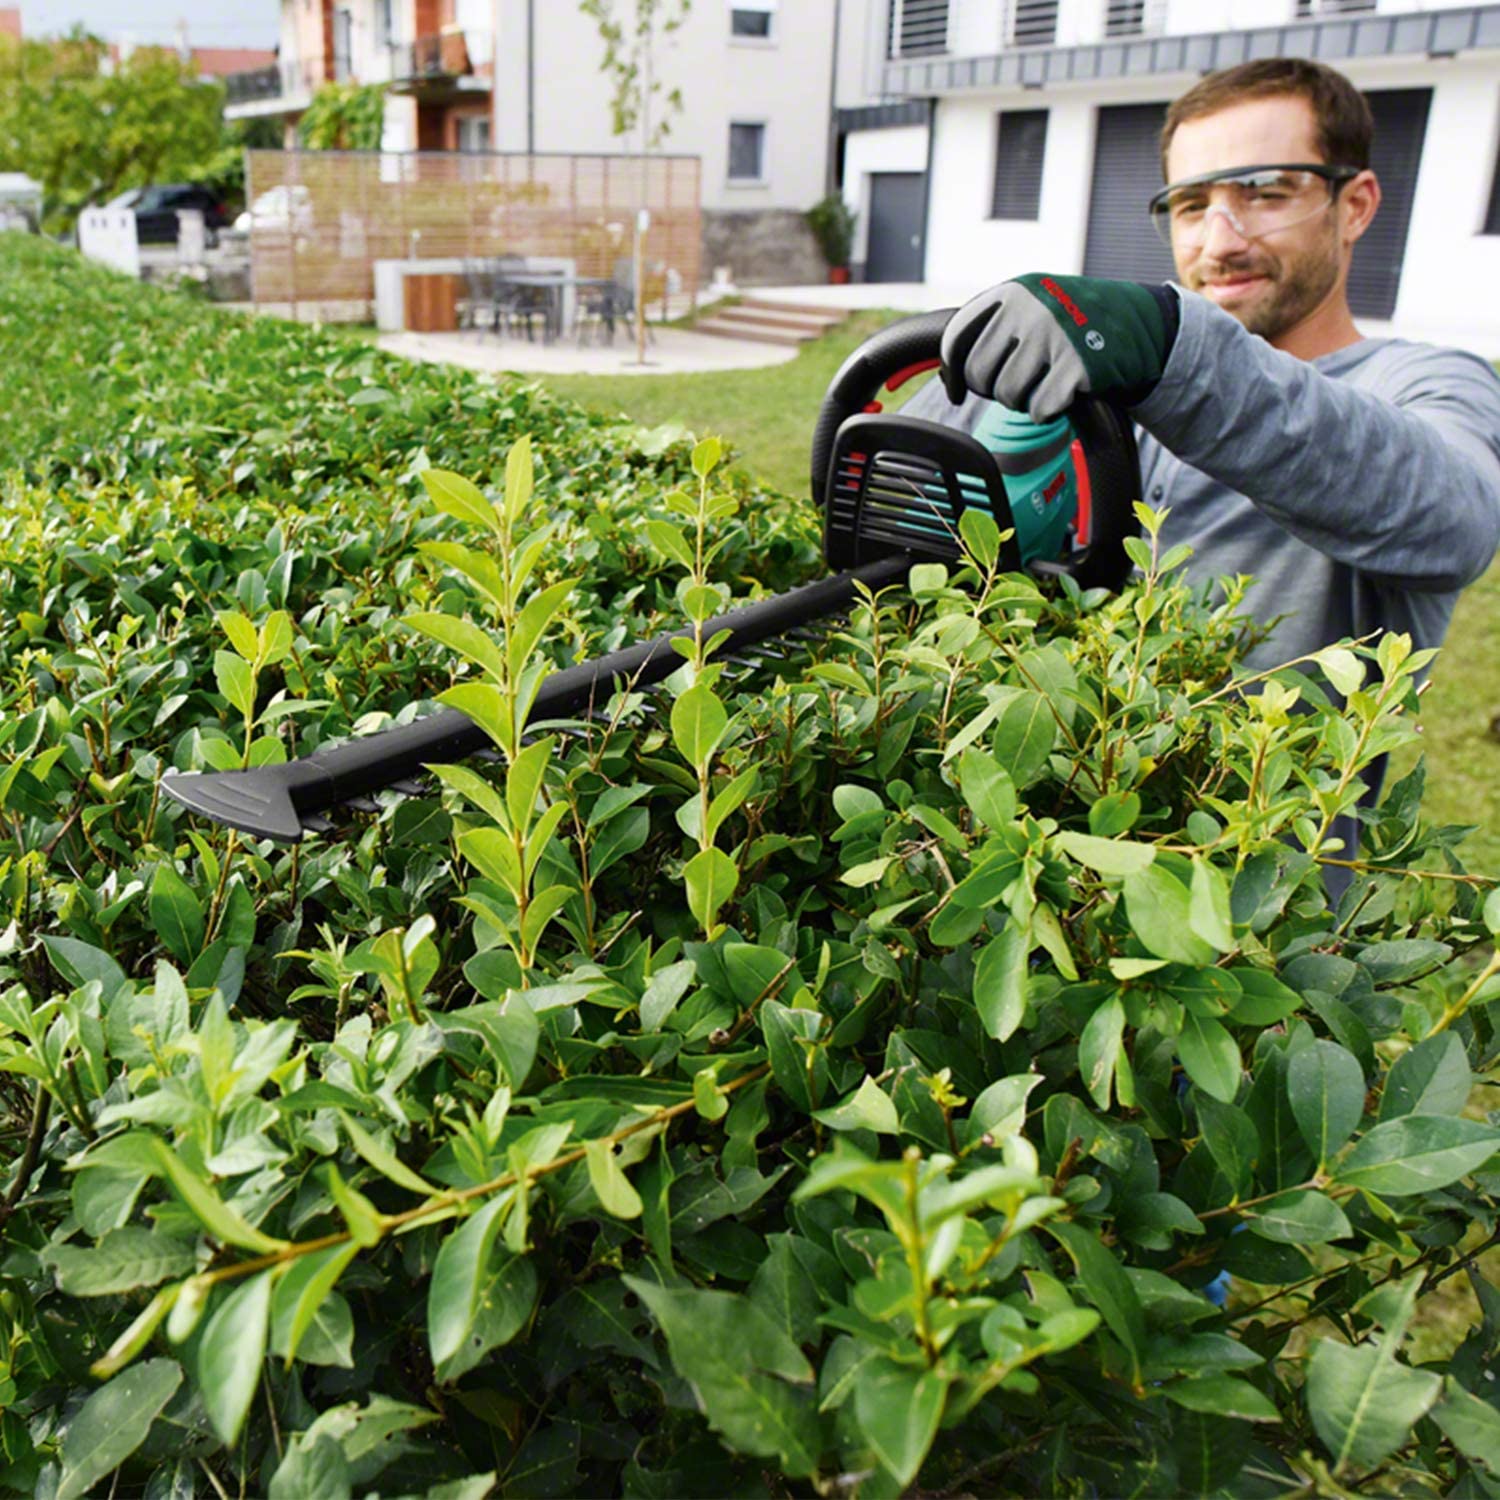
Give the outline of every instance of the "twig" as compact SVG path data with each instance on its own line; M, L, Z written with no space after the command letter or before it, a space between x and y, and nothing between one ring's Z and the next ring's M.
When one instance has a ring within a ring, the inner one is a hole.
M28 1137L14 1180L0 1209L0 1223L8 1218L15 1210L24 1192L39 1155L40 1147L46 1133L50 1111L50 1095L47 1089L39 1085L36 1092Z

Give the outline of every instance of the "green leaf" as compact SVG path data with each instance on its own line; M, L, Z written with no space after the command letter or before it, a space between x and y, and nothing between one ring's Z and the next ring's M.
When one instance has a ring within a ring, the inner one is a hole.
M299 1256L277 1282L273 1296L271 1341L273 1349L285 1359L288 1369L296 1356L304 1336L345 1269L361 1247L354 1241Z
M1243 1109L1221 1101L1210 1093L1195 1097L1194 1103L1204 1145L1236 1194L1246 1191L1252 1183L1254 1163L1260 1149L1259 1137L1254 1124Z
M196 1260L193 1243L156 1230L131 1225L110 1230L95 1248L60 1244L49 1245L42 1253L43 1262L53 1268L60 1289L73 1297L116 1295L139 1288L154 1286L166 1279L185 1275L193 1270Z
M1146 1336L1145 1315L1137 1293L1120 1264L1092 1230L1077 1224L1054 1221L1043 1226L1062 1246L1074 1263L1082 1292L1100 1313L1106 1325L1124 1347L1130 1361L1132 1378L1138 1385L1141 1378L1141 1356Z
M1382 1122L1408 1115L1457 1115L1467 1103L1473 1086L1472 1073L1462 1040L1451 1031L1444 1031L1417 1044L1399 1058L1391 1069L1385 1083L1380 1103L1379 1118Z
M391 1181L424 1198L441 1191L402 1163L387 1145L367 1132L349 1115L340 1110L339 1116L355 1150L362 1159Z
M604 1140L594 1140L586 1143L584 1149L590 1183L606 1212L624 1219L638 1218L642 1212L642 1200L627 1178L612 1143Z
M672 1364L693 1389L709 1423L741 1454L778 1460L785 1475L794 1478L806 1477L815 1471L826 1443L816 1413L812 1369L791 1339L748 1297L725 1292L665 1288L643 1278L625 1277L626 1285L642 1299L666 1337Z
M733 896L738 884L738 871L732 859L717 847L700 851L683 868L690 910L705 932L712 933L721 907Z
M506 665L503 653L492 635L471 621L439 612L409 614L403 618L402 624L433 640L478 666L493 680L502 683L506 680Z
M997 721L992 742L996 757L1018 787L1028 786L1043 769L1056 741L1057 724L1046 698L1038 692L1020 691L1007 701Z
M261 1378L266 1351L272 1290L272 1273L264 1270L231 1289L209 1319L198 1345L196 1374L199 1393L215 1429L224 1445L233 1448Z
M253 714L256 690L253 669L247 661L232 652L219 651L214 654L214 669L216 684L219 691L232 707L247 719Z
M491 1252L510 1198L502 1194L491 1199L443 1241L435 1258L428 1296L428 1334L432 1360L439 1365L452 1357L468 1337L479 1309L480 1293L490 1270Z
M1410 1196L1443 1188L1482 1166L1500 1149L1500 1131L1465 1118L1413 1115L1381 1123L1364 1135L1334 1172L1335 1180L1386 1197Z
M61 1471L56 1492L57 1500L80 1500L122 1463L144 1442L153 1423L182 1383L182 1370L175 1361L159 1357L128 1368L90 1396L67 1425L60 1449Z
M1080 863L1106 876L1123 876L1144 871L1154 863L1156 851L1152 845L1118 838L1103 838L1072 831L1057 833L1053 841Z
M1228 1013L1230 1019L1243 1025L1262 1026L1273 1025L1293 1015L1304 1004L1298 994L1266 971L1244 967L1235 967L1226 971L1240 984L1241 996L1232 1004Z
M1012 918L997 937L991 940L982 951L976 965L973 986L975 1003L987 1033L1001 1042L1008 1040L1020 1026L1026 1006L1030 942L1025 928Z
M185 967L190 965L201 949L205 933L205 916L201 905L191 889L171 865L164 862L157 865L150 893L150 915L153 928L174 958Z
M969 1145L986 1133L997 1142L1022 1131L1025 1123L1027 1101L1030 1094L1044 1079L1040 1073L1023 1073L1002 1078L991 1084L976 1098L971 1108L968 1123Z
M854 1412L861 1432L882 1464L893 1474L902 1489L913 1483L926 1457L938 1429L946 1400L947 1383L928 1369L901 1364L887 1358L878 1358L863 1365L856 1376L854 1388Z
M710 687L699 684L688 689L673 704L670 721L674 744L687 763L701 774L706 769L727 730L728 715L722 703Z
M421 473L422 484L438 510L447 515L495 535L501 534L500 519L494 508L471 481L453 472L435 468L426 468Z
M1500 1476L1500 1412L1490 1403L1470 1393L1451 1374L1444 1377L1442 1400L1430 1410L1432 1418L1454 1445L1467 1459L1486 1468L1492 1476Z
M1182 1031L1178 1039L1177 1050L1187 1075L1198 1088L1225 1104L1232 1104L1239 1090L1242 1072L1241 1056L1233 1035L1217 1020L1200 1016L1189 1010L1184 1012Z
M1085 1087L1100 1110L1109 1109L1116 1065L1120 1058L1126 1017L1123 1002L1115 995L1095 1010L1084 1027L1079 1044L1079 1063Z
M218 620L236 653L248 662L255 662L259 655L259 640L257 631L251 620L240 611L223 611L217 616Z
M1345 1238L1354 1232L1341 1207L1320 1190L1308 1189L1283 1194L1245 1214L1245 1223L1252 1232L1270 1241L1291 1244L1317 1244Z
M1299 1131L1320 1167L1346 1143L1357 1128L1364 1111L1365 1087L1363 1072L1355 1056L1336 1043L1318 1039L1290 1056L1287 1073L1287 1094Z
M284 1456L270 1479L267 1491L267 1500L306 1500L315 1496L320 1500L349 1500L353 1493L348 1464L340 1443L327 1433L310 1431L296 1434L288 1445Z
M1334 1459L1335 1474L1351 1462L1370 1469L1411 1440L1413 1428L1442 1392L1442 1378L1438 1375L1395 1363L1396 1336L1389 1334L1378 1345L1366 1344L1352 1347L1327 1337L1313 1341L1305 1388L1308 1411L1317 1435Z
M894 1101L867 1075L856 1091L837 1105L814 1111L812 1117L835 1131L869 1130L882 1134L900 1134L900 1125Z
M1164 1389L1164 1394L1176 1404L1194 1412L1258 1422L1281 1422L1281 1416L1272 1402L1257 1388L1245 1381L1226 1374L1214 1374L1169 1384Z
M287 1243L265 1234L247 1222L236 1209L225 1203L205 1180L194 1173L182 1158L157 1137L150 1140L150 1150L159 1171L165 1174L183 1200L211 1235L223 1243L262 1253L280 1250Z
M1158 957L1198 967L1214 963L1218 950L1192 930L1189 891L1180 880L1158 864L1125 874L1124 893L1127 913L1133 932L1149 952Z
M532 1259L524 1254L503 1252L496 1259L480 1284L474 1319L466 1336L456 1352L436 1368L437 1379L445 1383L453 1382L481 1363L491 1351L512 1341L529 1323L537 1298L537 1275Z
M1229 952L1237 945L1231 927L1229 885L1222 873L1201 856L1193 856L1190 890L1189 918L1193 933L1220 952Z
M1015 786L1009 775L992 754L973 748L963 750L959 760L959 782L965 801L982 823L992 831L997 831L1009 825L1015 818L1017 799ZM980 513L971 509L964 512L961 520Z
M690 572L695 568L696 562L692 548L681 530L670 523L659 519L648 519L645 523L645 530L652 545L663 557L678 564Z

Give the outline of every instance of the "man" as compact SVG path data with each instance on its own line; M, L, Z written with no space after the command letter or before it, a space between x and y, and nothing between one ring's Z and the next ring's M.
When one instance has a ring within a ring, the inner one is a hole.
M1143 498L1169 510L1163 545L1192 544L1191 578L1253 574L1246 608L1274 628L1248 661L1266 667L1373 630L1407 631L1418 648L1440 645L1460 589L1484 573L1500 541L1500 380L1484 361L1454 350L1360 335L1348 309L1347 280L1354 248L1380 206L1380 187L1368 164L1373 124L1365 99L1342 74L1301 59L1267 59L1209 75L1169 109L1161 141L1165 186L1150 207L1173 252L1180 285L1162 287L1071 276L1027 276L990 289L959 309L943 335L943 383L953 403L973 392L1049 420L1085 391L1120 401L1140 427ZM975 398L955 414L934 383L905 409L910 414L972 427L983 405Z

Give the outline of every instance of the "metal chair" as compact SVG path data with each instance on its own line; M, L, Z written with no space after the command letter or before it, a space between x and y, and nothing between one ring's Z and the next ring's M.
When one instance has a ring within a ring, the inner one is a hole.
M525 271L527 262L523 256L501 256L490 262L494 269L494 318L496 327L504 334L512 334L519 328L523 329L528 340L535 341L537 319L541 321L544 342L550 339L553 321L551 288L519 284L507 280L507 275Z
M463 292L457 304L457 324L460 331L471 328L477 331L496 328L495 273L485 261L474 259L465 259L462 266Z

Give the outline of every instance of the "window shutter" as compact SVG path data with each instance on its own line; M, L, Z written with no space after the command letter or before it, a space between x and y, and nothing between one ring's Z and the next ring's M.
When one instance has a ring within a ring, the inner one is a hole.
M889 18L888 54L891 58L939 54L947 51L949 0L892 0Z
M1049 110L1002 111L998 116L994 187L991 214L994 218L1032 220L1038 219Z

